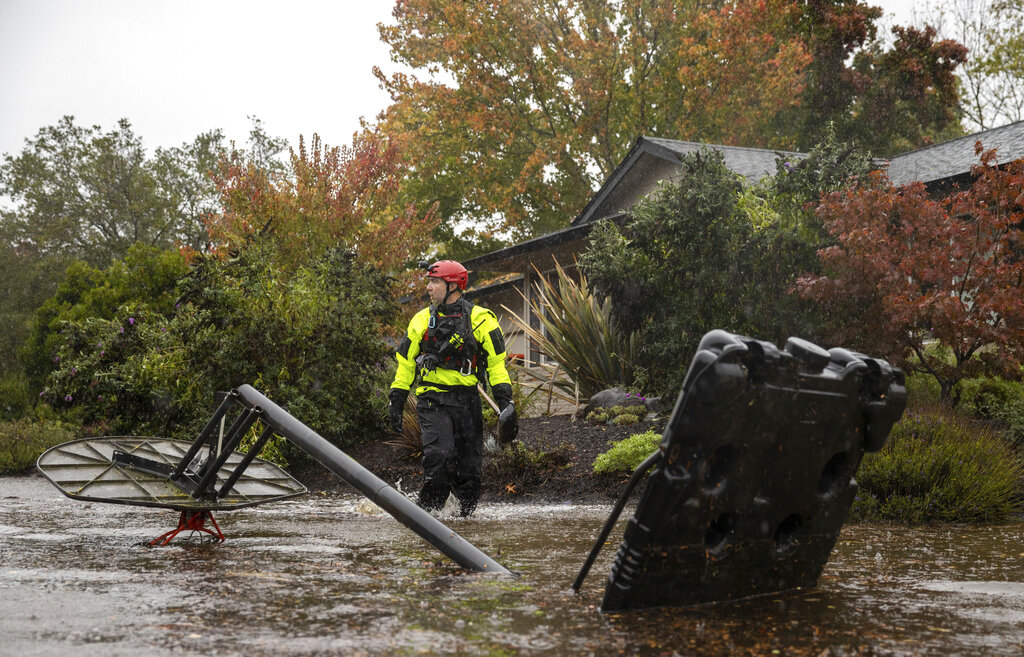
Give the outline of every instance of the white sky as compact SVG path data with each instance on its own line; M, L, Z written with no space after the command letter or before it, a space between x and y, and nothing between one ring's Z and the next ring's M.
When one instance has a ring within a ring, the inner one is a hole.
M0 154L19 154L26 139L70 113L79 125L112 129L120 118L127 118L148 148L180 146L205 131L218 128L241 145L247 140L251 115L260 119L269 134L296 144L299 136L317 134L330 146L349 144L362 116L371 120L390 103L370 71L375 64L388 73L397 70L379 39L376 24L391 21L392 0L0 0ZM868 0L886 10L888 23L910 24L913 0Z

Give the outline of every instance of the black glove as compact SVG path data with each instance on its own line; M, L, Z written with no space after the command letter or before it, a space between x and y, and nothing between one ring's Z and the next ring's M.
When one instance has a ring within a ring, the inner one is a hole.
M390 402L389 407L389 412L391 427L395 433L401 434L402 430L404 408L409 391L397 388L391 388L389 395Z
M492 390L493 397L499 408L499 413L512 403L512 388L510 384L502 383L501 384L493 385Z
M516 409L512 403L512 389L510 384L497 384L492 387L492 392L499 409L497 433L498 442L502 445L507 445L514 441L518 434L518 421Z
M421 372L425 373L433 371L440 365L440 359L436 354L428 353L422 353L416 360L418 368Z

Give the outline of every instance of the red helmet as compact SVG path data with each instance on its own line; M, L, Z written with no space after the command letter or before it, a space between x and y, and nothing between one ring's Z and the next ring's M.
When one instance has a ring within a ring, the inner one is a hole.
M456 283L460 289L465 290L468 283L468 273L464 266L455 261L449 260L441 260L427 267L427 277L440 278L448 282Z

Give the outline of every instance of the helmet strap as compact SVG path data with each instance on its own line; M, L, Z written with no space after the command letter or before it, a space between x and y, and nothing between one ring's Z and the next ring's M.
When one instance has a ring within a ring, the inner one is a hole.
M458 284L447 281L445 281L446 289L446 293L440 305L447 305L450 295L454 292L458 291Z

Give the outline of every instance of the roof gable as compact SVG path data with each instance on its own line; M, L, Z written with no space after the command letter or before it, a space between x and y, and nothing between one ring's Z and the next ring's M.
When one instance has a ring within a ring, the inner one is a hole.
M722 153L727 167L731 170L753 182L775 173L777 158L781 156L797 160L808 157L803 153L718 145L651 137L639 137L628 154L573 221L572 225L584 224L631 208L639 198L654 190L660 181L677 177L682 155L698 151L703 147Z

